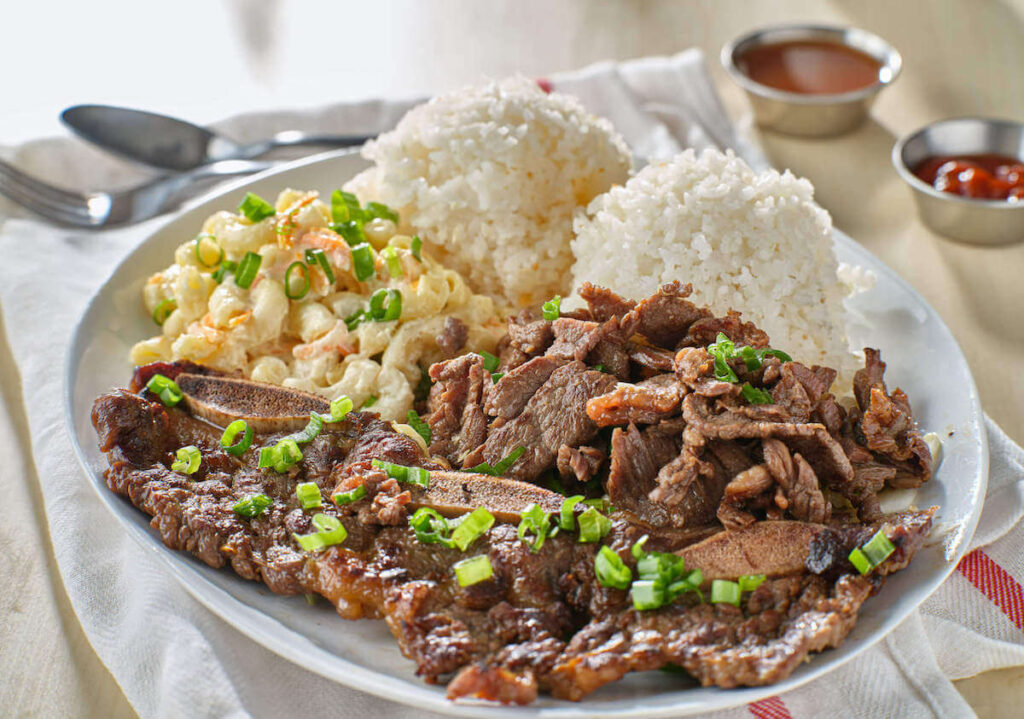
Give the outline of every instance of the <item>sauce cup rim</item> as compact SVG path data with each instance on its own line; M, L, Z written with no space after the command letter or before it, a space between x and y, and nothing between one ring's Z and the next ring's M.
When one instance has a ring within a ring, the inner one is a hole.
M899 138L894 145L891 154L891 161L898 174L913 190L938 199L974 207L996 209L1000 211L1024 211L1024 202L1012 202L1001 199L987 199L966 197L938 190L915 175L904 158L904 149L909 143L936 128L943 125L964 122L1001 126L1014 129L1024 134L1024 124L1000 118L990 118L974 116L957 116L931 122ZM976 154L986 154L986 149L978 150ZM1024 163L1024 157L1018 158Z
M721 64L734 81L747 91L762 97L795 104L810 105L825 105L859 101L876 93L896 80L902 69L902 56L888 41L869 31L852 26L806 23L784 23L761 27L744 33L723 46L720 57ZM873 83L862 88L844 93L824 94L805 94L786 91L757 82L741 71L736 62L737 52L745 47L772 44L772 36L785 35L785 40L818 39L827 36L835 39L837 43L868 55L890 71L887 79L880 78ZM868 41L882 48L880 52L864 46ZM851 42L851 35L855 40L858 36L866 42L859 43Z

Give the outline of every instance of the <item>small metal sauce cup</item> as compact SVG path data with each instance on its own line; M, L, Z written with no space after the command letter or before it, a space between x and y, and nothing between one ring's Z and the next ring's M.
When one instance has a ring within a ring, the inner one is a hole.
M779 25L751 32L725 45L721 53L721 62L734 81L745 90L751 102L757 124L765 128L792 135L824 137L842 134L854 129L863 123L878 92L896 79L902 67L902 57L888 42L873 34L857 28L814 25ZM816 95L787 92L756 82L741 71L736 61L747 51L757 46L802 40L824 40L859 50L881 63L878 80L873 84L854 91L838 94Z
M935 122L901 138L893 147L892 162L899 174L912 189L922 221L934 231L954 239L977 244L1004 244L1024 240L1024 202L1001 200L973 199L937 190L913 174L913 169L929 157L996 154L1019 158L1024 164L1024 125L1010 121L976 118L956 118Z

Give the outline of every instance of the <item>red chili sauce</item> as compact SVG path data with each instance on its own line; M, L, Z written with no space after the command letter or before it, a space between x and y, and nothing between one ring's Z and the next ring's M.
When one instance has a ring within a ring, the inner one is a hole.
M882 63L865 53L841 43L817 40L797 40L757 46L743 52L736 60L737 67L752 80L766 86L793 93L813 95L840 94L861 89L877 83Z
M939 156L926 159L913 170L915 175L938 190L965 197L981 199L997 199L1013 201L1024 201L1024 160L1014 157L992 154L978 154L958 156Z

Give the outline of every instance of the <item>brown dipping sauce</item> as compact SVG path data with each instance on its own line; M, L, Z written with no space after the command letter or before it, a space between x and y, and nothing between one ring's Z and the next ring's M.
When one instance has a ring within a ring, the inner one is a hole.
M997 199L1013 201L1024 201L1024 160L1015 157L992 154L977 154L958 156L939 156L928 158L912 170L915 176L940 191L974 199Z
M840 43L816 40L797 40L757 46L742 53L736 60L737 67L752 80L766 86L793 93L813 95L839 94L857 90L876 84L882 63L865 53Z

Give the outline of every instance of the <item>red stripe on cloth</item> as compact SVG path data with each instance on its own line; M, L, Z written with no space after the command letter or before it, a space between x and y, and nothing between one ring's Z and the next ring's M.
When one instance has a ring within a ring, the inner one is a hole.
M773 696L748 705L749 712L757 719L792 719L792 716L781 699L777 696Z
M999 565L980 549L976 549L964 557L957 566L958 571L962 574L991 601L1020 629L1024 632L1024 587Z

